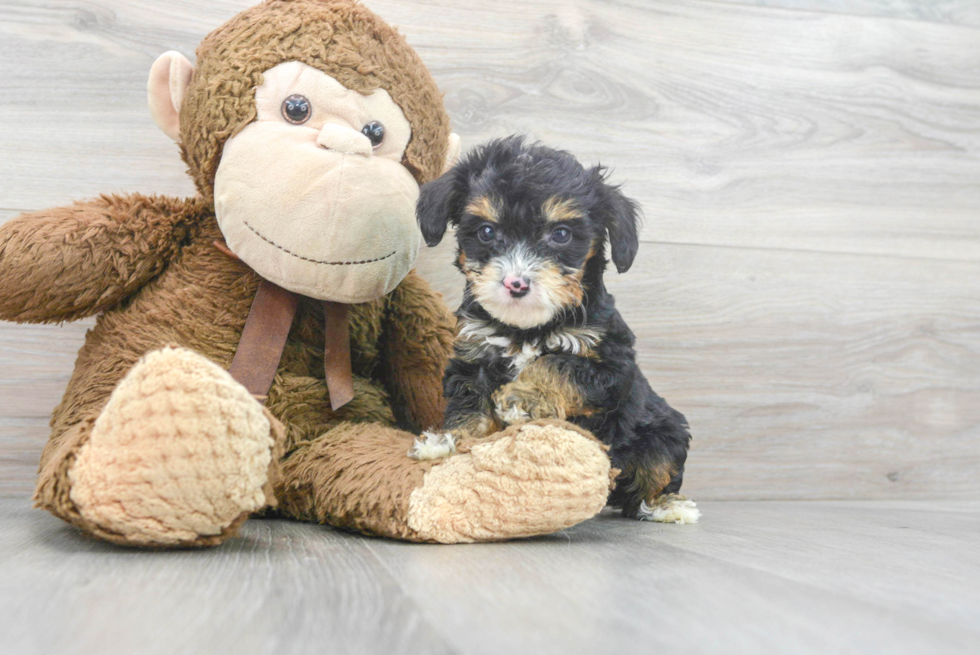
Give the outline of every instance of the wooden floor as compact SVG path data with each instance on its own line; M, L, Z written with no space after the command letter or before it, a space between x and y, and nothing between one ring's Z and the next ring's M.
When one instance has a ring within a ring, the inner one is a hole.
M640 524L603 517L548 539L470 547L421 547L360 538L309 525L251 521L243 538L211 552L128 552L80 538L64 524L27 508L49 414L61 396L90 320L64 326L0 325L0 653L337 653L980 652L980 1L956 0L365 0L404 32L432 70L464 147L519 131L609 166L647 215L637 265L627 274L606 280L637 337L641 365L655 388L689 417L695 438L684 486L706 511L703 524L683 527ZM176 149L155 127L146 108L145 81L152 60L170 48L192 55L204 35L254 0L0 0L0 220L105 192L194 193ZM447 243L421 255L419 269L454 303L463 288Z
M586 162L603 161L647 214L637 263L627 275L608 274L608 285L637 336L641 364L655 389L688 416L695 438L685 485L699 499L980 498L980 242L980 3L961 0L682 0L499 0L489 3L454 0L368 0L368 5L400 27L434 73L464 147L519 131L572 150ZM0 219L106 192L194 193L176 148L154 125L145 107L145 77L154 57L171 48L192 55L202 36L254 0L0 0ZM50 411L58 401L89 322L60 327L0 326L0 493L28 494ZM447 241L422 255L419 268L454 302L463 289Z
M603 516L555 536L513 543L447 547L403 544L353 536L318 526L260 519L248 523L243 537L211 551L139 552L87 540L56 519L28 509L23 501L0 500L0 651L6 654L232 653L236 655L301 653L416 654L425 653L584 653L911 653L976 654L980 648L980 504L914 501L704 502L706 520L695 526L664 526Z

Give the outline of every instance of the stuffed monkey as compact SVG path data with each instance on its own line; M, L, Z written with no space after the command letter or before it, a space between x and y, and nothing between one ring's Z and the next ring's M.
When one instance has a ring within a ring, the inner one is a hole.
M97 314L62 401L53 412L51 437L43 452L34 502L89 534L123 545L154 546L213 546L228 538L254 513L267 512L398 539L438 542L494 540L552 532L591 517L605 505L610 479L609 459L594 437L564 422L537 422L460 444L452 456L420 461L407 455L418 430L442 423L442 375L455 328L441 298L410 270L421 241L414 215L419 185L440 175L456 148L439 91L418 57L399 34L362 6L345 0L271 0L245 11L204 39L197 52L197 68L177 52L164 54L152 67L148 86L151 114L179 146L199 194L191 199L116 194L19 217L0 228L0 319L24 322L62 322Z

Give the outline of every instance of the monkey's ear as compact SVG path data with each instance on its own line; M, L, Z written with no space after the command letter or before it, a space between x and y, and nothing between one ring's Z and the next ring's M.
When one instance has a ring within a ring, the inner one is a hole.
M610 246L611 256L618 272L623 273L630 269L638 250L639 240L638 236L639 210L637 203L624 195L619 187L604 183L605 170L598 166L593 169L593 174L599 179L600 201L593 213L599 215L607 230Z
M418 223L426 244L431 247L438 245L442 239L449 223L458 224L462 212L467 190L465 179L456 169L443 175L439 178L422 186L416 212Z
M187 88L190 84L195 68L185 56L175 51L169 51L160 56L152 65L147 85L149 106L152 117L163 132L176 142L180 142L179 110Z
M450 134L445 164L444 165L443 173L447 172L458 162L461 152L461 141L459 136L454 132Z

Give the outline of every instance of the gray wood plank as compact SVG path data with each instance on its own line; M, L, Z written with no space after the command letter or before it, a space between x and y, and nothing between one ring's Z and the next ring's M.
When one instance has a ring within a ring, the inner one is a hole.
M35 478L39 463L41 451L48 438L50 431L47 418L24 418L20 419L0 418L0 498L8 497L21 499L28 498L33 494Z
M656 241L880 253L973 259L978 257L977 199L980 81L975 63L980 55L980 34L969 28L694 2L554 3L537 4L544 17L515 8L480 15L475 32L461 34L450 47L424 54L444 89L451 114L469 143L511 132L527 132L580 154L586 160L610 163L627 191L640 200L648 217L645 237ZM451 11L432 21L447 33L457 24ZM507 36L489 42L479 36L488 30ZM427 31L419 31L420 48L425 48ZM947 106L947 89L960 99ZM923 233L930 223L944 232Z
M584 160L609 162L648 212L646 238L659 241L896 254L977 260L978 252L980 118L980 38L975 30L957 26L802 12L708 2L616 2L541 0L532 4L506 0L484 9L443 0L422 5L380 0L371 5L408 34L446 92L447 105L467 147L511 132L526 132L579 153ZM0 207L37 208L107 191L192 192L174 148L153 126L144 107L144 79L153 56L170 47L190 53L202 35L249 1L210 3L205 11L186 0L166 4L101 0L96 3L0 4L2 80L0 87L0 149L19 157L0 196ZM45 98L44 104L21 102L35 93Z
M0 530L0 621L4 654L36 653L215 653L257 654L341 652L348 653L452 653L434 627L421 620L419 610L378 563L363 539L317 527L282 521L252 521L243 537L217 550L143 552L124 549L83 538L65 524L37 510L28 510L20 500L2 503L3 526Z
M45 417L49 415L59 400L69 380L79 348L83 344L86 331L94 325L94 319L87 319L67 325L20 325L3 323L0 330L0 417L17 418Z
M701 499L977 497L980 487L980 338L980 294L975 293L980 264L926 260L911 262L887 258L653 244L644 244L634 269L622 277L610 272L607 283L638 339L640 364L654 388L688 416L695 437L685 482L687 492ZM0 332L11 346L0 349L9 399L2 409L8 416L45 416L56 403L71 370L82 330L72 325L65 341L54 341L59 328L9 327ZM458 295L462 277L449 266L451 243L427 255L437 287ZM26 478L17 484L25 489L33 483Z
M715 0L720 2L826 13L836 13L955 24L980 28L980 5L973 0Z
M249 521L242 538L208 551L144 552L116 548L85 539L52 517L26 508L23 501L1 500L0 509L0 621L6 653L215 653L347 652L568 653L678 651L688 653L832 652L971 653L980 644L978 583L980 556L972 545L980 518L977 502L954 504L880 502L706 503L703 523L692 526L646 524L606 515L550 537L499 544L451 547L407 544L356 537L318 526L268 520Z
M975 620L977 556L974 548L957 560L968 569L962 577L932 578L933 567L948 571L939 554L923 558L919 543L912 538L890 543L888 557L876 557L876 542L850 537L888 503L855 510L843 502L836 512L838 548L820 558L792 558L795 552L815 549L808 528L825 516L811 516L813 503L706 503L704 522L695 526L651 526L606 515L568 531L563 547L542 541L441 552L407 549L381 541L370 545L408 593L419 600L429 620L439 623L465 652L630 652L641 645L645 653L672 650L695 653L740 652L931 652L940 647L967 652L980 642ZM884 602L866 601L855 589L896 586L889 580L896 565L909 585ZM967 540L958 515L943 515L930 528ZM941 614L948 602L928 611L929 602L950 592L960 604L956 615ZM840 567L837 560L851 545L864 566ZM729 557L724 549L736 541L744 558ZM512 635L500 625L521 625L527 632ZM554 641L573 634L575 640L556 649ZM772 530L752 532L757 520L772 526ZM951 640L947 646L932 642L939 634ZM475 591L461 596L452 592L461 586ZM878 530L878 537L891 539L891 531ZM475 624L469 619L477 613L485 619ZM922 587L930 590L925 597L915 595ZM916 509L926 513L929 506L919 502ZM968 510L975 525L976 504ZM772 556L781 564L769 565Z
M980 488L980 366L980 298L976 285L980 270L974 263L942 262L643 243L635 267L625 275L607 274L607 284L638 340L639 361L653 387L688 417L695 436L684 485L690 494L714 499L755 498L977 497ZM463 284L461 274L444 266L452 259L451 246L443 245L428 254L424 271L447 296L457 300Z
M736 512L726 512L723 505L706 519L715 524L699 533L691 531L656 532L651 536L662 543L776 575L856 599L941 622L980 627L980 606L977 591L980 587L980 568L976 551L980 525L976 502L952 502L939 498L931 502L828 502L739 504ZM649 536L635 527L630 534ZM760 557L759 543L764 544L764 557Z
M447 92L447 103L467 145L523 128L593 158L609 159L648 209L646 240L634 271L608 281L639 340L640 361L655 387L689 416L696 436L686 485L701 498L967 497L978 492L978 307L978 193L978 31L958 26L830 15L707 2L649 3L542 0L526 7L510 0L488 7L437 0L415 5L386 0L370 4L408 34ZM0 176L0 218L106 191L192 192L174 148L149 121L143 91L148 64L170 46L190 53L203 34L252 0L207 3L103 0L87 3L0 2ZM0 418L42 419L58 401L88 323L60 328L0 325ZM7 493L30 490L30 447L42 435L8 423L0 431L14 458ZM420 258L420 268L453 303L462 289L446 244ZM843 250L889 256L852 256Z

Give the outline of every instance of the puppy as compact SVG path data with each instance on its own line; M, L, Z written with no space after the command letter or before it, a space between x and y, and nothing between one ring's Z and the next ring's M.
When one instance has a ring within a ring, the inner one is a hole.
M635 362L634 337L603 285L607 240L613 263L621 274L629 269L638 250L638 206L606 181L603 167L585 168L569 153L526 143L521 136L493 141L474 151L441 178L423 186L416 214L427 245L439 244L449 224L457 228L457 266L466 277L465 295L458 313L457 340L444 379L447 436L427 434L411 454L421 460L450 453L456 437L487 435L508 424L547 418L564 419L586 428L608 446L613 466L621 471L609 502L628 517L669 522L695 522L700 514L693 502L679 496L690 438L685 418L654 393Z

